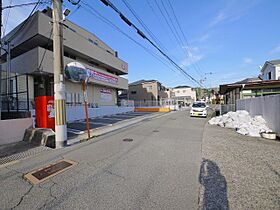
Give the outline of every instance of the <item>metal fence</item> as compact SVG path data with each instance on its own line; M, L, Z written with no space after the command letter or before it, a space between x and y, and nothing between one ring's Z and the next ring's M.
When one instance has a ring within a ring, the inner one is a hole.
M173 110L175 110L179 109L179 106L178 101L172 100L168 100L169 99L165 100L144 100L134 101L134 106L137 107L162 107L169 108Z
M256 98L241 99L237 100L236 106L237 110L245 110L249 112L251 116L261 115L265 119L267 124L272 130L276 132L279 137L280 135L280 95L267 95L269 96L254 97Z
M11 118L17 118L21 116L19 115L25 115L22 113L29 112L31 103L30 103L29 99L28 84L28 75L16 75L8 78L1 79L1 110L2 114L1 117L4 118L10 119Z
M137 101L134 101L135 108L136 107L156 107L161 106L161 102L156 100L141 100Z
M134 105L135 105L133 100L122 100L118 101L117 105L121 107L134 107Z
M221 104L215 108L218 108L219 110L220 115L225 114L228 112L232 111L236 111L236 105L234 104Z

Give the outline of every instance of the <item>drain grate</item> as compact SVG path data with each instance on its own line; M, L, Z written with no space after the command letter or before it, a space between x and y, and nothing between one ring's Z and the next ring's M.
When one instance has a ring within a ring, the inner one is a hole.
M160 132L157 130L153 130L153 132Z
M77 163L69 160L62 160L54 164L52 164L46 167L42 168L38 170L33 171L23 176L25 178L30 181L34 185L42 182L68 169L76 164Z
M41 146L33 148L32 148L25 151L16 153L8 156L2 157L0 159L0 166L6 164L10 163L11 162L16 161L30 157L32 157L38 154L43 152L52 150L52 149L47 147Z
M126 138L122 140L125 142L130 142L134 140L131 138Z

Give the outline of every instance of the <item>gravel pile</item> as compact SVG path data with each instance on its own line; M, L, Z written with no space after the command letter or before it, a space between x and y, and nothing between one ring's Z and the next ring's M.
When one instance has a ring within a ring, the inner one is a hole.
M239 110L235 112L229 112L223 115L216 117L212 118L208 123L212 125L217 125L221 127L232 128L236 130L239 134L246 135L256 137L260 137L260 133L267 132L272 132L272 130L268 128L265 121L262 116L256 116L252 118L247 111L243 110Z

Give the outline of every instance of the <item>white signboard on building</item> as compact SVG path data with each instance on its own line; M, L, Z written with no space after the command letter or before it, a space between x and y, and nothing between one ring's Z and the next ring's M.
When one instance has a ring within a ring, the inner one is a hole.
M108 89L104 89L104 88L100 90L100 101L103 102L111 102L113 99L112 94L112 90Z

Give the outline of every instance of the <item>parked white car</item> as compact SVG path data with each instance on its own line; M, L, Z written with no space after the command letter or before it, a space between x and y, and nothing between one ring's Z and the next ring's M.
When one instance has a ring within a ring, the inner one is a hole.
M191 117L193 116L204 117L206 118L208 113L207 111L207 107L208 107L205 102L201 101L197 101L193 103L190 111L190 115Z

